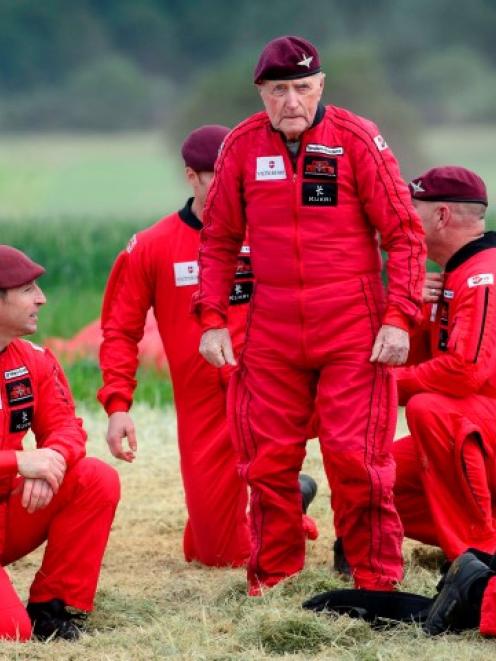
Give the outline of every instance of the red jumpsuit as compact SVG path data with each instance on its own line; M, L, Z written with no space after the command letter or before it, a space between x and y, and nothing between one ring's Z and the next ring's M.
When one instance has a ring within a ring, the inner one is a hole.
M396 370L400 403L406 404L406 414L411 435L396 442L393 451L397 464L397 479L394 491L396 504L407 536L441 547L448 558L453 559L471 546L490 553L496 552L496 342L496 233L488 232L483 238L470 242L451 257L446 266L443 297L437 305L429 305L425 325L430 341L430 355L418 364Z
M101 349L101 363L104 385L98 395L108 414L118 411L128 411L132 403L138 359L138 343L142 337L147 311L152 305L169 364L175 399L182 476L189 519L184 534L184 553L188 561L197 560L209 566L243 565L249 553L249 535L246 517L247 498L245 485L238 475L235 454L226 423L226 389L228 372L220 372L206 363L198 353L201 331L191 314L191 296L197 285L199 234L202 224L191 210L191 199L184 209L167 217L133 237L127 249L117 259L108 282L102 313L103 343ZM238 256L236 282L231 293L229 319L237 351L243 339L246 321L246 310L253 286L248 246L244 246Z
M0 638L30 639L31 631L30 620L3 567L26 555L47 540L44 557L30 590L30 602L40 602L61 599L69 606L91 611L102 559L119 496L119 480L116 470L96 459L84 458L86 435L75 413L71 395L62 370L50 352L24 340L13 340L0 355ZM17 473L16 451L22 450L22 439L31 427L39 448L50 448L61 453L66 460L67 470L60 489L48 506L30 514L21 505L22 479Z
M321 449L333 497L334 517L358 586L385 590L402 576L401 546L402 530L392 499L394 465L390 451L396 416L394 381L389 368L369 362L372 345L382 323L405 325L418 317L425 256L420 222L412 207L408 190L400 177L396 161L373 124L345 110L320 106L313 126L303 134L297 157L292 159L280 133L272 129L266 113L258 113L236 127L225 140L205 208L205 223L200 250L200 287L195 307L204 329L223 327L237 253L248 228L256 283L245 347L230 385L229 408L234 436L242 458L241 471L251 488L252 548L248 571L250 588L254 594L260 584L269 586L303 568L304 546L297 478L305 455L306 429L316 401ZM385 310L377 232L388 252L389 300Z

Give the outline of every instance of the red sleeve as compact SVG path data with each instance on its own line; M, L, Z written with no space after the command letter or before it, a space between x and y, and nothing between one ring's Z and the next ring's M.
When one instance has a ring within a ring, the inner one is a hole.
M193 298L193 311L198 318L204 330L227 326L227 317L229 294L231 290L236 269L237 259L245 234L246 220L243 209L242 186L240 165L243 161L237 147L236 136L229 135L216 162L215 175L210 188L203 214L204 227L201 233L199 255L199 288Z
M38 400L32 423L32 428L36 439L37 447L50 448L59 452L63 455L68 465L73 464L85 455L86 434L82 426L82 420L76 416L74 404L69 386L61 367L49 350L46 349L40 353L38 375Z
M496 373L496 298L495 285L470 287L465 283L456 293L451 314L447 351L418 365L398 369L396 372L400 399L405 401L415 394L421 392L438 392L457 397L464 397L479 392L489 378Z
M428 303L424 303L423 308L422 320L418 325L410 329L410 348L406 365L416 365L432 358L431 343L431 334L436 311L437 309L437 304Z
M102 325L103 339L100 349L100 365L104 384L98 393L98 398L108 414L118 411L128 411L132 404L134 391L136 387L136 373L138 365L138 346L143 336L147 313L152 304L153 296L153 278L149 264L150 260L139 236L132 239L127 249L118 256L109 277L104 296L101 321Z
M412 204L409 189L401 177L396 159L373 123L363 121L363 130L355 132L354 149L356 166L355 171L360 199L369 220L380 234L382 248L387 252L388 304L383 322L403 328L410 327L420 320L422 304L422 287L425 276L426 251L422 224Z
M0 453L0 478L16 475L17 471L17 459L15 450L2 450Z

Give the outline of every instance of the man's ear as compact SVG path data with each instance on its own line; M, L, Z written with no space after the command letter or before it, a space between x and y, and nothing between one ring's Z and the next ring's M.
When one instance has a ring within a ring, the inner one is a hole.
M198 179L198 175L191 167L187 166L185 168L185 175L187 180L192 186L196 183Z
M439 230L447 229L446 228L449 224L451 216L451 210L448 205L444 204L440 204L437 210L438 217L436 227Z

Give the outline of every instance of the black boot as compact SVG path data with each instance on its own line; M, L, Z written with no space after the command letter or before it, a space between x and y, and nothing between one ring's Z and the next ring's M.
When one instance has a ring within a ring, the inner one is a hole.
M455 632L478 627L480 620L480 610L483 593L489 579L494 573L472 553L466 552L454 560L444 578L443 585L430 610L426 621L423 626L424 631L431 635L437 635L448 630Z
M52 637L57 638L62 638L66 640L78 640L82 630L81 626L85 616L82 614L73 614L66 610L64 602L58 598L47 602L32 603L28 603L27 607L27 611L33 625L33 633L35 637L41 640L45 640Z
M299 482L300 490L302 497L302 506L303 514L306 514L309 506L314 499L317 493L317 485L314 479L308 475L301 473L299 475Z
M333 547L334 563L334 570L340 574L347 576L351 576L351 570L345 555L342 540L341 538L337 538L334 543Z

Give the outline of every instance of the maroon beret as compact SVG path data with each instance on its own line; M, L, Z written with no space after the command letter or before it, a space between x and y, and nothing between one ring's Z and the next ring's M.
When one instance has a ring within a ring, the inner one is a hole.
M302 38L295 36L284 36L270 41L265 47L261 54L254 73L254 83L257 84L265 80L291 80L313 75L320 72L320 61L318 52L314 45Z
M36 279L45 273L45 269L41 266L33 261L22 252L10 246L4 244L0 244L0 289L9 289L21 286Z
M474 172L459 166L444 166L431 169L410 182L409 186L412 198L427 201L444 201L474 203L488 204L487 190L484 181Z
M191 132L184 141L181 149L181 153L186 166L190 167L196 172L213 172L216 159L223 141L231 129L220 125L204 125Z

